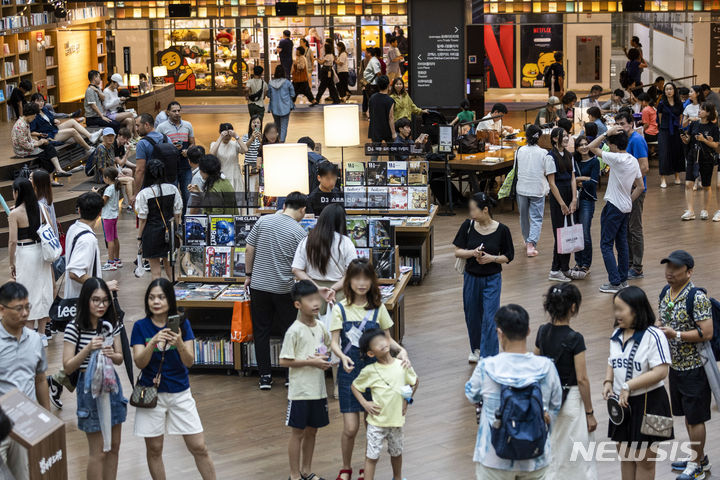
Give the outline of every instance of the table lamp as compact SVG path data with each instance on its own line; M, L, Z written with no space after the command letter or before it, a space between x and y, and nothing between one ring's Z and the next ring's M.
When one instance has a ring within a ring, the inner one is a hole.
M271 144L263 146L263 164L265 185L264 186L264 195L272 197L286 197L290 192L297 191L305 194L309 194L308 163L308 150L306 144L289 144Z
M329 147L341 147L341 178L344 178L344 147L356 146L360 144L359 128L359 105L355 104L347 104L345 105L334 105L324 107L324 129L325 145Z
M167 68L164 66L154 66L152 71L154 81L155 80L161 80L158 82L154 82L157 83L162 83L164 82L163 78L167 77L168 71L167 73Z

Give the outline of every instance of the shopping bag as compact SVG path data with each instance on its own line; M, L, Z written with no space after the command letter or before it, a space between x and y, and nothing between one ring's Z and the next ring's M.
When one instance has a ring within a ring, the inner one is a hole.
M326 331L330 332L330 326L332 321L333 315L333 311L334 303L328 303L327 306L326 313L318 315L318 321L324 325ZM336 365L340 364L340 360L335 353L330 352L331 357L330 360L331 364Z
M571 219L571 224L568 226L568 216L565 216L563 227L557 228L557 250L559 254L569 254L581 251L584 249L584 238L582 224L574 224L574 220L572 215L569 215Z
M244 301L234 302L231 326L231 341L237 343L242 343L251 341L253 337L252 321L250 307L250 300L242 300Z
M44 221L37 230L37 234L41 241L41 248L43 260L50 263L54 262L62 255L62 247L53 227L49 222L49 220L44 208L41 206L40 208L42 212L41 217Z

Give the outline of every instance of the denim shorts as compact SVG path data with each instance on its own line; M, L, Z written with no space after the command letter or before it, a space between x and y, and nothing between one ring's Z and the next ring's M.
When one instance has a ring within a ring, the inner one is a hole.
M96 399L92 398L92 392L84 393L84 383L85 371L79 373L78 381L78 385L75 391L77 396L77 407L78 429L87 433L92 433L101 431ZM125 422L126 418L128 400L123 397L122 390L119 379L116 372L117 383L120 387L118 393L110 394L111 414L111 425L117 425Z

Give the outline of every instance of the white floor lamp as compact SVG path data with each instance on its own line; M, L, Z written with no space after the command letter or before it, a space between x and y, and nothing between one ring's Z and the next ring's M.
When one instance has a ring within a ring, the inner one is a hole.
M284 197L295 190L305 194L309 194L307 144L285 144L271 144L263 146L264 190L264 195L271 197Z

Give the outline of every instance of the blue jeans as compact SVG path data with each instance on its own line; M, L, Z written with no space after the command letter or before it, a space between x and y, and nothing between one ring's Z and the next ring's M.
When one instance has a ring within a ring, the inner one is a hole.
M618 285L626 281L628 276L629 262L629 249L627 235L628 227L629 213L623 213L611 203L607 202L601 214L601 251L608 275L609 282L613 285ZM613 250L613 243L617 252L617 263L616 261Z
M575 259L578 266L590 268L592 261L592 250L591 229L591 225L595 209L595 201L586 200L581 198L579 201L578 213L579 221L583 226L584 244L584 250L575 253Z
M78 377L78 381L76 390L77 404L76 412L78 419L78 429L87 433L100 432L101 430L100 421L96 399L92 398L92 394L84 391L84 385L86 372L81 371ZM122 388L119 381L119 377L115 374L119 389L117 393L110 393L111 421L111 425L116 425L125 422L127 413L127 405L128 401L123 395Z
M192 178L192 169L183 169L178 171L177 178L178 188L182 197L183 201L183 215L186 213L187 205L189 199L189 195L188 186L191 182Z
M279 143L284 143L286 139L289 120L290 114L282 116L278 116L274 114L272 114L275 123L278 128L279 136Z
M494 317L500 306L500 301L502 278L500 273L482 277L473 275L465 272L463 287L463 303L470 344L471 352L479 348L481 358L497 355L499 351L499 346Z
M521 229L523 237L526 243L531 243L537 247L541 232L544 213L545 197L536 197L520 195L518 194L516 198L519 212Z

